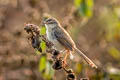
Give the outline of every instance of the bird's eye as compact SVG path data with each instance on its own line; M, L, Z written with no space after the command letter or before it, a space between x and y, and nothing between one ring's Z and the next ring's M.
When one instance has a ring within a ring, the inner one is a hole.
M51 18L47 19L46 22L47 24L51 24L56 23L56 20L55 20Z
M47 22L51 22L52 20L53 19L48 19Z

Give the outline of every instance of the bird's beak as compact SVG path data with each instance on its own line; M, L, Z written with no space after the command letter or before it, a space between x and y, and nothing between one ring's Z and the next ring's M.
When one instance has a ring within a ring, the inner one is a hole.
M47 24L46 21L43 21L42 24L43 25Z
M43 21L43 24L46 24L48 22Z

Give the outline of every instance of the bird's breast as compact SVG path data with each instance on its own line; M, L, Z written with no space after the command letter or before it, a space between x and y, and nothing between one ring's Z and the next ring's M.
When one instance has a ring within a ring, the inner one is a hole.
M48 31L47 29L47 33L46 31L48 40L52 42L54 39L55 41L55 36L53 32L52 31Z
M49 30L50 31L46 30L48 31L46 32L48 40L54 44L53 46L55 49L61 51L66 49L60 44L60 43L57 39L54 34L54 32Z

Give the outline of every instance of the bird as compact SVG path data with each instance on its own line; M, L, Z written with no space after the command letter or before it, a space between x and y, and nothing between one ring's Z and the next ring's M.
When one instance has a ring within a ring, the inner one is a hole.
M77 48L75 43L69 34L60 24L58 20L53 17L50 17L46 19L43 21L43 25L44 24L46 28L46 32L47 38L49 41L53 43L53 47L54 49L59 51L62 52L67 51L67 53L65 55L64 60L65 62L67 58L70 53L74 51L80 55L92 68L97 68L97 67L84 53Z

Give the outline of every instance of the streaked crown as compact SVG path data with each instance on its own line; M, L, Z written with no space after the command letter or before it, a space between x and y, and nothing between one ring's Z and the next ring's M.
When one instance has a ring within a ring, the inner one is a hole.
M44 23L45 24L58 24L57 20L54 18L49 18L45 20Z

